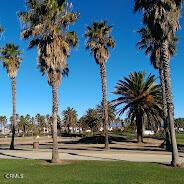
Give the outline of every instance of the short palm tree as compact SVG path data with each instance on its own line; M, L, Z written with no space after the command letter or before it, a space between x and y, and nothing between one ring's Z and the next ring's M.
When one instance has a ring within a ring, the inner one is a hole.
M4 46L6 47L1 48L1 54L0 58L3 62L3 66L7 71L7 73L12 82L12 96L13 112L13 116L12 133L12 138L11 142L10 149L14 149L14 140L15 136L16 118L16 79L17 73L21 63L22 59L20 56L20 55L22 52L23 51L19 50L19 46L17 46L11 43L9 43Z
M28 126L29 128L29 123L30 123L27 118L26 116L21 115L17 124L17 129L18 127L19 131L21 130L23 138L27 132Z
M91 52L94 56L96 63L100 65L100 70L102 85L102 99L104 118L104 122L105 142L105 149L108 149L109 147L108 134L108 109L106 93L107 93L106 90L107 81L106 76L106 63L109 57L109 48L114 48L115 46L115 42L111 36L112 26L108 26L106 22L104 21L102 22L95 22L91 25L93 26L88 26L85 34L86 40L87 38L86 48L91 50Z
M152 36L151 32L148 27L146 27L141 29L137 32L139 33L141 37L141 41L138 42L137 45L140 48L138 49L143 49L145 50L145 54L150 56L150 61L152 65L153 65L155 69L158 69L159 73L160 80L162 89L162 93L163 109L164 109L163 112L164 126L166 137L165 136L166 148L168 150L172 149L171 148L170 132L169 130L168 121L167 116L168 118L167 107L167 103L165 93L165 85L163 69L161 60L161 53L162 45L160 41L161 40L157 40L153 37ZM168 45L169 52L172 57L176 52L176 48L177 38L174 37L172 40L169 40Z
M144 142L143 141L143 125L145 118L149 121L152 117L157 124L160 120L162 116L162 103L161 90L160 85L156 85L156 78L155 76L150 74L147 78L144 72L133 72L135 73L130 73L129 76L124 78L124 80L120 80L117 84L115 88L114 94L119 96L118 98L112 101L115 107L123 106L124 107L120 107L118 111L120 116L121 115L126 112L127 112L128 119L131 119L131 122L135 120L137 128L137 137L138 143Z
M46 117L43 115L37 114L35 117L35 119L37 122L38 127L39 131L39 132L43 132L44 130L45 127L46 129Z
M83 131L87 128L85 120L86 120L85 115L83 115L79 120L78 118L78 122L77 122L79 130L79 134L83 133Z
M95 133L93 132L98 132L102 124L101 118L100 118L99 114L98 114L96 109L91 109L91 108L87 110L83 120L86 128L90 128L92 132L93 135Z
M177 145L176 140L174 125L174 105L173 101L171 85L170 70L170 57L169 47L168 49L169 44L168 43L175 37L176 33L176 32L179 28L179 20L181 12L181 8L182 0L162 0L157 1L153 0L148 1L146 0L135 0L135 4L134 9L136 11L141 11L143 14L143 21L144 25L148 27L151 32L152 37L157 40L161 40L160 41L162 45L161 54L161 59L164 79L165 91L165 96L167 104L167 109L168 119L170 126L171 137L172 149L172 160L171 164L175 167L180 165L181 164L179 158Z
M63 115L64 117L63 121L66 128L67 126L68 132L69 134L70 130L69 128L72 127L72 131L74 134L74 129L76 128L77 122L77 111L73 108L68 107L67 109L63 111Z
M5 131L5 126L7 122L7 117L5 116L0 116L0 121L1 127L1 131L3 131L3 126Z
M52 126L52 115L51 117L48 113L46 116L46 123L48 128L51 129L53 128L51 128Z
M52 107L53 131L53 139L52 162L54 163L59 162L58 146L57 135L57 126L58 104L58 89L62 76L68 72L67 67L67 57L69 56L71 47L77 46L78 41L77 36L75 32L68 32L68 26L76 22L79 16L79 13L72 12L72 9L68 5L67 1L65 0L28 0L27 5L27 12L20 12L19 16L23 24L23 29L21 35L24 38L31 38L29 48L34 48L32 47L37 46L38 50L38 66L42 74L47 74L48 84L52 87L53 101Z

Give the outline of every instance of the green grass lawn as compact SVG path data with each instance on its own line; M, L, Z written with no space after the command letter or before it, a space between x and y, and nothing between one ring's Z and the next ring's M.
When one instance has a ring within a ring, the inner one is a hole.
M174 184L184 184L184 169L176 169L157 164L145 163L137 163L118 161L109 162L111 161L104 162L100 161L80 161L71 163L67 165L50 165L44 161L32 160L10 160L0 159L0 183L7 184L11 183L24 184L88 184ZM24 174L24 179L5 179L4 176L7 173L11 173Z
M179 144L180 144L184 145L184 133L177 133L176 135L178 145Z

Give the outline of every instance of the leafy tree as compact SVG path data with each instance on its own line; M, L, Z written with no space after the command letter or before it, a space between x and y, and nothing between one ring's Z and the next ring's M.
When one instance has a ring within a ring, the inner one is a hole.
M22 59L20 56L20 55L22 52L23 51L19 50L19 46L17 46L11 43L9 43L4 46L6 47L1 48L0 52L1 54L0 58L3 62L3 66L7 71L7 73L12 82L12 98L13 112L13 116L12 133L12 138L10 148L12 151L14 148L14 140L15 136L16 118L16 79L17 73L21 63Z
M106 93L107 93L106 90L107 81L106 76L106 62L108 59L110 54L109 53L109 48L114 48L115 46L115 42L111 36L112 26L108 26L106 22L104 21L102 22L95 22L91 25L93 26L88 26L85 34L86 40L87 38L86 48L91 50L91 52L94 56L96 63L100 65L100 72L102 84L102 98L103 110L104 116L103 114L104 119L103 120L104 124L105 138L105 149L108 149L109 147L108 134L108 107Z
M31 40L28 48L32 48L37 45L38 51L38 66L40 70L43 75L47 75L47 79L49 84L52 88L53 100L52 110L53 126L53 141L52 162L54 163L59 162L58 144L57 137L57 126L58 104L58 89L62 76L68 73L67 58L70 54L71 47L75 47L78 42L77 36L75 32L68 32L68 26L76 22L79 16L79 13L72 12L66 0L29 0L27 2L27 12L20 12L19 16L24 26L21 35L24 38L30 38Z
M156 40L160 40L162 46L161 51L161 67L163 70L164 81L165 89L165 94L164 94L166 99L167 107L168 120L170 125L171 138L172 146L172 160L171 164L175 167L180 165L176 140L174 125L174 105L172 95L171 83L170 72L170 58L171 56L169 50L169 42L175 38L176 32L179 28L179 21L181 9L181 6L182 0L162 0L157 1L153 0L149 1L145 0L135 0L135 5L134 10L137 11L141 11L143 14L143 22L146 27L148 27L151 32L152 37Z
M151 122L151 118L153 118L155 122L155 123L159 123L161 121L162 113L162 105L161 90L160 86L156 84L156 78L155 76L150 74L147 78L144 72L133 72L135 73L130 73L129 76L124 78L124 80L119 80L115 88L114 94L119 96L117 99L113 100L114 106L117 107L121 105L125 105L123 107L119 108L118 113L119 111L119 115L121 115L126 112L127 112L128 119L131 119L131 122L135 120L137 129L137 137L138 143L144 142L143 141L143 126L145 119L145 118Z

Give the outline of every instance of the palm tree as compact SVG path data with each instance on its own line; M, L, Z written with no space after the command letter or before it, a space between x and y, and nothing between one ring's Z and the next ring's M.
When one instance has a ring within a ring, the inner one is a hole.
M111 125L109 124L117 120L116 115L116 111L115 107L111 104L113 103L107 102L108 106L108 124ZM99 106L98 104L96 109L98 114L102 120L104 119L103 116L104 115L103 112L103 105L102 102Z
M67 32L68 26L76 22L79 16L79 13L72 12L72 9L68 5L67 0L41 0L28 0L27 5L27 12L20 12L19 15L20 18L23 23L23 29L21 35L24 38L31 38L29 48L34 48L32 47L37 46L38 50L38 66L40 70L43 75L47 75L47 79L49 84L52 88L52 103L53 134L53 139L52 162L54 163L59 162L58 146L57 135L57 126L58 104L58 88L61 81L62 76L68 72L67 63L67 58L70 54L71 47L77 46L78 41L77 36L75 32Z
M20 55L22 52L23 51L19 50L19 46L17 46L11 43L7 43L4 48L1 49L1 54L0 58L3 62L3 66L7 71L7 73L12 82L12 98L13 112L13 116L12 133L12 138L11 142L10 149L14 149L14 139L15 135L16 119L16 80L17 72L20 66L22 59L20 56Z
M102 85L102 99L104 118L104 122L105 142L105 149L109 149L108 132L108 109L106 93L107 84L106 73L106 62L108 59L110 54L108 49L110 48L114 48L115 46L115 42L111 36L110 35L112 30L112 26L108 26L106 22L104 21L102 22L95 22L91 25L93 26L88 26L85 34L86 40L87 38L86 48L91 50L91 52L94 56L96 63L100 65L100 70Z
M3 133L3 126L5 131L5 126L7 122L7 120L6 116L0 116L0 118L1 130Z
M157 40L153 37L152 36L151 32L148 27L146 27L141 29L137 32L139 33L141 37L141 41L138 42L137 45L140 48L138 49L143 49L145 50L145 54L150 56L150 61L152 65L153 65L155 69L158 69L159 73L160 80L162 89L162 93L163 111L164 127L165 131L165 135L166 135L165 139L166 145L166 150L170 150L171 148L170 132L169 129L167 117L168 117L167 112L167 103L165 93L165 88L164 75L162 67L161 58L161 53L162 45L160 41L161 40ZM174 37L172 40L169 40L168 47L170 55L173 56L176 52L176 48L177 38Z
M16 114L16 124L15 131L17 127L17 132L19 136L19 130L17 125L18 125L20 117L19 114ZM13 120L14 122L13 114L12 117L11 115L9 119L11 123L10 127L12 130L13 124Z
M118 98L112 101L112 102L116 108L117 107L121 105L125 106L121 108L118 111L119 115L121 115L126 112L127 112L128 119L131 119L131 122L135 120L137 128L137 137L138 143L142 143L143 141L143 126L145 119L149 120L152 118L154 119L156 123L160 122L162 115L161 90L160 85L156 85L156 78L155 76L150 74L147 78L144 72L133 72L135 73L130 73L129 76L124 78L124 80L120 80L117 84L113 93L119 96Z
M77 123L79 130L79 134L83 133L83 132L87 127L85 121L85 115L83 116L79 119ZM81 130L82 130L82 131L81 132Z
M172 160L171 164L175 167L180 165L176 140L174 125L174 105L173 101L171 85L170 70L170 58L171 56L169 50L169 42L175 38L176 31L179 29L179 21L181 9L181 6L182 0L166 0L158 1L150 0L152 1L142 0L135 0L135 5L134 10L137 11L142 11L143 13L143 21L144 25L148 27L151 32L152 38L153 36L155 40L160 40L162 46L161 51L161 66L163 70L164 81L165 89L165 96L167 104L167 109L168 119L170 127L171 136L172 150Z
M68 132L69 133L70 131L70 127L72 127L72 133L74 133L74 129L76 128L77 122L77 111L73 108L68 107L67 109L63 111L63 115L64 117L63 121L66 128L67 126Z
M20 132L21 129L22 133L23 138L24 137L26 133L29 126L29 122L30 123L27 118L26 116L21 115L17 124L17 127Z
M35 118L30 116L31 115L27 115L27 118L26 118L28 121L27 131L29 134L30 132L33 137L36 129L35 122Z
M26 130L25 128L27 135L31 130L33 136L33 132L34 126L32 117L28 114L26 114L25 116L26 126Z
M39 132L43 133L44 129L45 127L46 129L46 117L43 115L37 114L36 117L35 117L38 124L38 126Z
M96 109L88 109L86 112L85 116L82 118L84 118L83 121L85 122L82 122L86 125L83 125L84 127L92 129L91 130L93 135L95 133L93 132L98 132L100 127L101 127L102 122L100 117Z
M51 117L48 113L46 116L46 122L47 126L51 131L52 127L52 115Z

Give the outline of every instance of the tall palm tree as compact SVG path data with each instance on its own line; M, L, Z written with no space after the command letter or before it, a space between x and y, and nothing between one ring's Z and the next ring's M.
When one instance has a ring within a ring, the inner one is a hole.
M111 36L112 26L108 26L106 22L104 21L102 22L95 22L91 25L93 26L88 26L85 34L86 40L87 38L86 48L91 50L91 52L94 56L96 63L100 65L100 70L102 85L102 100L104 115L104 123L105 141L105 149L109 149L108 132L108 109L106 93L107 84L106 73L106 62L108 59L110 54L109 53L109 48L114 48L115 46L115 42Z
M156 78L155 76L150 74L146 79L146 77L144 72L133 72L135 73L130 73L129 76L124 78L124 80L120 80L117 84L113 93L119 96L118 98L112 101L112 102L116 108L117 107L121 105L125 105L118 110L119 114L120 115L121 115L126 112L127 112L128 119L131 119L131 122L135 120L137 128L137 137L138 143L142 143L143 141L143 126L145 119L149 121L152 117L156 123L160 122L162 115L162 109L161 90L160 85L156 85Z
M116 114L116 110L114 106L113 106L111 102L107 102L108 106L108 122L109 124L115 121L116 119L117 121ZM104 119L103 116L104 116L103 111L103 104L102 103L96 106L98 107L96 109L98 114L102 120Z
M150 56L150 61L152 65L153 65L155 69L158 69L159 73L160 80L162 89L162 93L163 111L163 116L165 133L166 137L165 136L166 150L171 150L171 145L170 134L167 117L168 117L167 112L167 103L165 93L165 87L164 76L161 59L161 53L162 45L160 41L161 40L157 40L153 37L152 36L151 32L148 27L146 27L141 29L137 32L139 33L141 37L141 41L138 42L137 45L140 48L138 49L143 49L145 50L145 54ZM176 52L176 48L177 38L173 36L172 40L169 40L168 45L169 52L172 57Z
M77 111L73 108L68 107L67 109L63 111L63 115L64 117L63 121L66 128L67 126L68 130L68 134L70 132L69 128L72 127L72 131L74 134L74 129L76 128L77 122Z
M143 21L144 25L148 27L150 30L152 35L156 40L160 40L161 44L162 44L161 53L161 61L162 65L161 66L163 70L164 81L165 89L165 94L167 105L167 109L168 119L170 127L171 136L172 150L172 160L171 164L175 167L180 165L181 164L179 158L177 145L176 140L174 125L174 105L173 101L171 85L170 70L170 57L171 57L168 46L171 39L172 41L175 36L176 32L179 28L179 21L181 9L181 6L182 0L162 0L157 1L153 0L149 1L145 0L135 0L135 5L134 10L137 11L141 11L143 14Z
M16 79L17 73L21 63L22 59L20 56L20 55L22 52L23 51L19 50L19 46L17 46L11 43L9 43L4 46L6 47L1 48L0 52L1 54L0 58L3 62L3 66L7 71L7 73L12 82L12 98L13 112L13 116L12 133L12 138L11 142L10 149L14 149L14 140L15 136L16 118Z
M67 58L70 54L71 47L77 46L78 41L77 36L75 32L68 32L68 26L76 22L79 16L79 13L72 12L72 9L68 5L66 0L29 0L27 2L27 12L20 12L19 16L23 24L23 29L21 35L24 38L30 38L31 40L28 48L32 48L37 45L38 51L38 66L40 70L43 75L47 75L47 79L49 84L52 88L52 103L53 134L53 139L52 162L54 163L59 162L58 146L57 135L57 126L58 104L58 89L62 76L68 72L67 67Z

